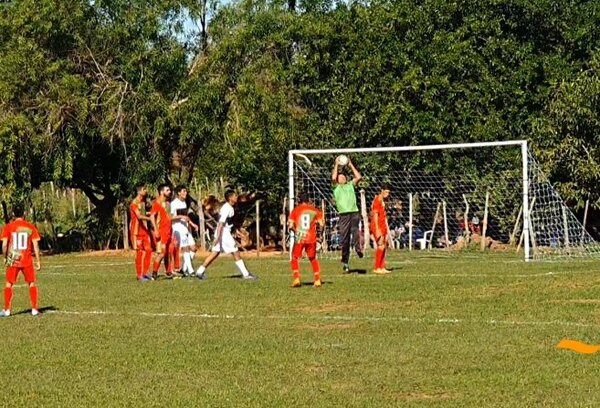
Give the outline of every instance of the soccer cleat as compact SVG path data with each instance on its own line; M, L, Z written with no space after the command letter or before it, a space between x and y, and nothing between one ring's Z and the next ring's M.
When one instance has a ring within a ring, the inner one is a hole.
M196 275L195 275L197 279L202 280L206 280L207 278L205 274L206 273L196 273Z
M343 266L343 272L345 273L349 273L349 265L346 263L344 263Z
M142 282L146 282L155 280L150 276L148 275L143 275L139 281Z
M152 278L153 280L157 280L158 278L158 272L152 272Z
M295 278L293 281L292 287L296 288L297 287L301 287L301 283L300 278Z
M248 280L254 280L254 281L258 280L258 277L254 275L251 273L247 274L249 275L243 276L243 278L241 279Z
M391 273L392 272L386 269L384 269L380 268L382 269L377 269L373 270L373 273L377 275L383 275Z
M364 257L364 253L361 250L357 250L356 253L359 259L360 257L361 259Z
M0 312L0 317L9 317L11 313L10 314L10 310L3 310L1 311Z
M32 316L37 316L41 313L36 309L32 309L31 312Z
M320 288L322 285L322 283L320 279L315 281L314 280L313 287L318 288Z

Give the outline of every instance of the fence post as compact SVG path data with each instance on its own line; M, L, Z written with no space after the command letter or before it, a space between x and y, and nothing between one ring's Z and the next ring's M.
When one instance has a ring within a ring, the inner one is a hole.
M446 250L450 245L448 228L447 217L447 212L446 201L443 201L443 208L444 226L444 230L445 240Z
M127 210L126 207L123 211L123 239L124 249L128 250L129 248L129 235L127 219Z
M409 192L409 251L412 251L413 247L413 194Z
M487 191L486 194L485 205L483 223L482 227L481 242L481 250L484 251L486 247L486 243L485 241L487 229L488 220L489 196L489 191Z
M257 257L261 256L260 255L260 200L257 200L256 203L256 245Z
M287 251L286 241L287 237L287 219L286 215L287 205L287 196L285 196L283 202L283 207L282 212L280 218L282 226L282 247L283 253L286 253Z
M581 241L581 245L583 245L585 240L585 236L587 220L588 216L589 203L589 199L587 199L585 205L584 215L582 229Z

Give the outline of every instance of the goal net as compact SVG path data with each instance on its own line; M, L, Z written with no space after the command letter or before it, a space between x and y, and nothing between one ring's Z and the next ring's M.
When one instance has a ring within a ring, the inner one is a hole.
M289 193L291 210L299 193L307 193L313 204L324 211L326 222L320 252L334 256L340 249L340 237L337 223L339 218L332 192L332 171L336 156L343 154L348 155L362 177L356 186L357 200L361 221L357 238L365 253L373 248L369 230L369 214L372 201L384 183L391 186L391 195L386 202L389 230L388 243L390 248L400 250L441 250L449 252L474 251L505 251L522 252L525 260L587 255L600 253L600 248L546 178L528 150L526 141L373 148L310 150L293 150L289 152ZM352 180L353 172L348 165L338 169Z

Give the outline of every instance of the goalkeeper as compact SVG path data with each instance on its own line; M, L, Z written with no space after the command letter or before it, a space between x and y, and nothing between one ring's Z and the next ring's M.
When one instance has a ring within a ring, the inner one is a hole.
M332 173L333 193L336 206L339 216L338 224L341 244L343 271L349 273L349 260L351 240L359 258L363 257L362 247L360 247L359 230L360 216L358 208L355 187L361 179L362 176L350 160L348 160L348 165L352 171L354 177L349 182L347 176L338 170L340 164L338 158L336 158Z

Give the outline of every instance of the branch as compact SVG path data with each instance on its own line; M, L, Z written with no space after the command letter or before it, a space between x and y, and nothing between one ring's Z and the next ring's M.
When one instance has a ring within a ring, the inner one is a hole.
M77 181L73 182L73 187L77 188L83 191L84 193L95 207L99 207L101 204L103 200L102 200L96 196L97 190L96 190L90 186Z
M185 98L175 101L171 104L170 109L173 110L177 109L177 108L187 102L188 102L189 98L190 97L185 97Z

